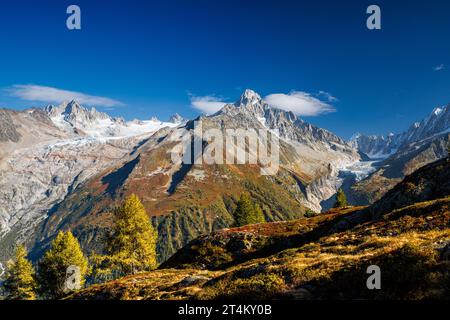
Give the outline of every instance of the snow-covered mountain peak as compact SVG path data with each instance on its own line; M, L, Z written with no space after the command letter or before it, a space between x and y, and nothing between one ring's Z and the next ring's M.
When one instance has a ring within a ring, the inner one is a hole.
M127 122L122 118L114 118L105 113L98 111L94 108L87 109L76 101L62 102L59 106L50 105L44 108L44 110L56 126L62 130L72 132L74 131L80 134L98 138L113 137L128 137L152 133L164 127L172 127L177 124L169 122L165 123L154 117L149 120L135 120Z
M266 110L269 108L267 104L265 104L260 95L254 91L250 89L246 89L240 97L235 103L227 104L220 110L212 116L218 116L222 114L227 114L233 116L240 113L255 118L260 118L264 116Z
M262 99L260 95L254 91L250 89L246 89L239 99L236 104L236 106L245 106L255 104L260 104L262 103Z
M433 110L432 114L433 114L437 116L443 112L443 109L441 107L437 107L434 109Z
M86 124L86 122L94 122L98 120L110 119L113 120L110 116L105 113L99 112L94 108L88 109L83 106L75 100L68 102L63 102L58 106L50 105L44 108L44 111L48 114L50 118L61 117L66 121L75 124L72 122L81 122L81 124Z
M179 124L183 123L185 120L182 116L177 113L176 113L170 117L169 120L170 123Z

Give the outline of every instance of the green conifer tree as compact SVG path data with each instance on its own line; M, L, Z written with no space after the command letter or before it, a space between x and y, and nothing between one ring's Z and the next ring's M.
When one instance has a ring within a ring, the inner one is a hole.
M336 197L336 201L334 207L335 208L342 208L348 206L348 202L345 193L342 188L340 188L337 193Z
M45 297L54 298L59 298L68 293L71 289L67 282L69 277L68 270L74 267L78 269L77 282L78 280L80 286L83 286L85 282L85 278L88 272L88 262L83 253L77 240L69 230L67 233L59 232L55 239L53 241L50 248L45 254L42 260L40 261L38 271L38 279L41 292Z
M262 223L266 222L264 214L261 208L258 204L255 203L254 206L254 213L255 211L254 222L252 223Z
M122 205L115 209L114 214L114 226L111 234L108 239L106 256L95 257L96 265L95 275L96 279L108 279L115 278L130 274L135 274L139 272L154 270L157 266L157 256L156 252L157 238L157 232L153 227L144 207L139 199L136 195L132 195L126 199Z
M318 215L318 213L317 213L311 209L307 209L304 215L304 217L309 218L310 218L314 217Z
M6 298L12 300L35 300L36 296L35 292L37 288L33 266L27 259L27 253L25 247L21 245L17 247L13 261L9 264L6 278L4 283L4 287L6 291Z
M245 193L241 195L239 202L238 200L236 209L234 213L235 222L235 226L242 226L250 224L260 223L265 222L265 218L263 213L259 205L253 203L248 194Z

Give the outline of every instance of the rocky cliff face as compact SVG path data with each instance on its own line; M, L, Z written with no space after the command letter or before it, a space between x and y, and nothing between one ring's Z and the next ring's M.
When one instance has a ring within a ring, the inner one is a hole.
M11 113L6 110L0 109L0 141L4 142L8 142L9 141L15 143L19 142L21 136L17 130L17 126L13 123L12 118L10 114Z
M371 159L382 159L387 157L391 155L397 151L401 142L396 136L396 135L391 133L385 137L386 136L380 136L374 135L368 136L358 133L351 138L349 143L353 147L366 155Z
M287 146L283 151L281 159L286 159L283 164L289 171L294 172L301 178L304 197L301 201L306 206L316 211L321 211L330 207L330 200L344 181L340 175L341 171L359 162L362 158L352 146L336 135L324 129L311 125L292 113L270 107L263 101L259 95L251 90L246 90L239 100L234 104L225 106L213 119L227 123L238 122L241 127L265 128L270 131L277 130L282 142Z
M169 118L169 122L176 124L180 124L186 121L182 116L177 113L176 113Z
M17 150L34 146L35 144L55 141L61 139L66 139L75 137L74 132L67 132L58 128L51 120L46 113L41 109L29 109L21 112L5 109L0 109L0 160L4 157L12 154Z

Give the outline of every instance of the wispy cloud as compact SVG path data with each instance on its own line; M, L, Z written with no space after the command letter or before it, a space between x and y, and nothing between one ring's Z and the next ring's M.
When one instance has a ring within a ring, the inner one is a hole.
M328 92L324 91L319 91L319 94L318 92L317 96L325 98L327 101L332 102L338 102L339 100L334 96Z
M434 71L440 71L445 69L445 65L443 64L441 64L433 68Z
M102 106L106 107L123 106L124 104L117 100L105 97L89 95L84 93L59 89L52 87L36 85L17 85L13 85L5 90L12 96L29 101L49 103L60 103L66 101L76 100L78 103L94 106Z
M331 105L328 102L337 101L337 99L330 95L324 92L318 95L325 95L328 101L327 103L315 97L308 93L299 91L293 91L288 94L278 93L268 95L263 99L271 106L280 109L292 112L298 115L307 116L314 116L335 111L335 108Z
M223 101L223 99L210 95L206 96L191 96L191 105L195 108L207 114L213 114L223 108L226 104L227 103Z

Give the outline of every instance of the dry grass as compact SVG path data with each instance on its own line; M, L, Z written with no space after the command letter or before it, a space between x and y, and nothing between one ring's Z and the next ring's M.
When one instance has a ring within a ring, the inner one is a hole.
M235 229L222 230L222 237L228 237L234 233L246 232L270 238L283 238L290 239L297 234L317 234L310 242L300 242L296 245L288 248L283 248L273 253L243 260L216 272L187 269L173 270L160 270L138 276L131 277L107 284L92 287L73 297L90 298L135 299L222 299L233 298L258 299L445 299L450 297L450 263L443 258L442 250L450 245L450 197L439 200L416 204L388 214L378 220L361 223L345 231L337 232L328 232L328 228L343 218L358 214L357 210L349 208L332 212L323 216L281 223L262 224ZM367 275L366 271L367 267L374 264L380 266L382 274L382 290L368 290L366 286ZM192 285L182 285L183 279L192 275L202 274L202 272L209 278Z
M147 273L130 276L103 284L95 285L80 291L67 298L69 299L116 300L174 300L183 299L195 295L207 281L216 277L222 272L216 272L186 269L181 270L167 269L163 270L157 270Z

